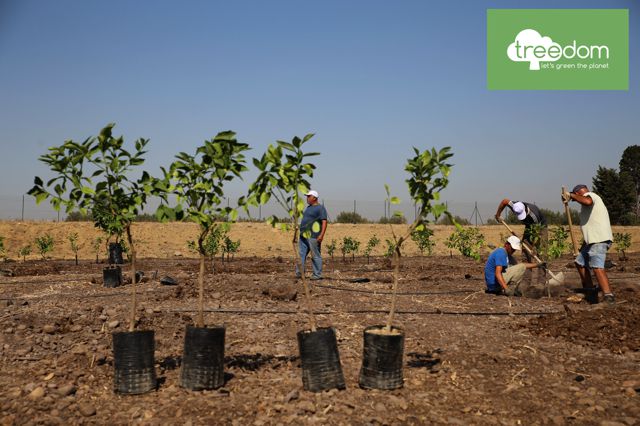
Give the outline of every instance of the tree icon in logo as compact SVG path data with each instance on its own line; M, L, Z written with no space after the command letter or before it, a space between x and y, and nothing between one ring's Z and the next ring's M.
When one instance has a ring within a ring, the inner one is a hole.
M540 70L540 62L544 62L557 61L562 55L562 49L560 45L556 43L549 37L544 37L539 33L532 29L526 29L519 32L514 42L509 45L507 49L507 55L512 61L519 62L530 61L529 70Z

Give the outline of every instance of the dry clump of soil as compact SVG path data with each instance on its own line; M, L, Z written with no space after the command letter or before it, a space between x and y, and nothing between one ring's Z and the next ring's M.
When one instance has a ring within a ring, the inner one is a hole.
M566 305L564 312L532 320L528 327L535 335L549 336L563 339L572 343L594 347L605 348L615 353L622 353L640 350L640 286L628 285L617 289L617 306L609 306L604 303L596 305L590 309L580 310L575 310Z

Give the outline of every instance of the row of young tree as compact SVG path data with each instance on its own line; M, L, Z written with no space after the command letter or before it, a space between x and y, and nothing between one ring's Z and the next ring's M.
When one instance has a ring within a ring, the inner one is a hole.
M225 184L241 175L247 169L244 154L249 148L247 144L239 142L232 131L222 132L196 149L195 155L180 152L167 168L161 168L162 175L154 177L144 170L136 180L132 175L144 162L148 139L137 139L131 152L124 148L124 139L113 135L113 123L100 130L99 136L88 138L82 142L67 141L60 146L49 148L49 153L40 157L55 175L46 183L37 176L30 192L38 203L48 198L55 209L65 208L68 213L77 210L82 214L90 213L95 225L108 235L126 238L132 269L131 311L128 332L113 334L115 390L122 393L145 393L156 385L153 357L154 337L152 330L136 331L136 247L132 225L152 195L162 200L156 215L160 220L189 220L199 225L199 232L192 245L200 255L200 269L198 277L198 303L196 327L187 326L181 375L182 385L190 389L211 389L223 385L224 327L207 328L204 323L204 273L210 235L219 231L221 224L215 220L223 216L234 222L238 214L236 209L223 206ZM392 302L385 326L365 328L365 346L360 386L387 389L402 387L402 356L404 333L393 325L397 294L400 256L403 243L415 232L424 230L430 217L450 216L444 203L439 202L441 190L447 186L451 165L446 161L453 155L448 148L420 151L414 147L414 155L406 161L405 171L410 175L406 181L412 201L419 207L416 217L403 234L396 234L397 229L391 227L395 265ZM297 245L300 221L305 204L303 195L308 189L316 166L308 160L319 153L305 151L304 146L314 135L310 133L303 138L294 137L291 142L279 141L269 146L264 154L252 161L260 174L248 187L247 195L239 199L237 204L245 208L262 205L273 199L283 208L289 221L281 224L275 216L266 219L268 223L291 231L293 252L298 266L302 270ZM297 333L305 388L314 391L345 387L333 328L318 328L314 317L309 285L302 273L305 305L310 329ZM367 351L381 346L377 339L385 336L401 345L389 360L391 368L375 354L367 357ZM385 186L388 204L398 205L401 201ZM394 212L394 217L402 217L402 212Z

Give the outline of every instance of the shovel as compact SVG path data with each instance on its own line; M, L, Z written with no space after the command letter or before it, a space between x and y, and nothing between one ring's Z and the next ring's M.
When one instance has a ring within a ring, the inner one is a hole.
M550 294L548 284L554 284L559 285L564 283L564 273L560 272L557 274L555 274L547 268L545 268L550 275L552 279L545 282L548 296L550 297ZM522 241L522 245L527 252L531 255L538 264L543 263L533 252L532 248L530 248L526 242ZM500 221L508 230L511 234L517 237L517 235L503 219L500 219Z

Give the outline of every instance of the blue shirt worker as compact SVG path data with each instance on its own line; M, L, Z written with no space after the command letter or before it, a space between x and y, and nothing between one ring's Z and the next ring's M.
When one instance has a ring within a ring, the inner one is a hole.
M615 301L605 269L606 254L612 243L613 238L608 211L601 197L590 191L586 185L581 184L575 186L569 194L565 191L562 195L562 199L565 204L574 201L581 204L580 223L584 241L576 258L575 263L584 289L589 290L586 294L588 303L598 303L598 288L593 285L590 270L592 270L604 295L604 301L613 305Z
M485 266L484 276L487 288L485 292L498 295L503 294L511 296L520 296L519 286L522 281L526 269L532 269L538 266L536 263L521 263L510 266L510 256L517 250L521 250L521 243L520 239L514 236L509 236L503 247L498 248L491 253Z
M310 190L305 194L308 205L304 212L300 227L299 249L303 272L304 273L307 255L311 252L311 257L313 273L311 277L312 280L318 280L322 279L322 269L321 244L325 234L327 226L327 212L324 206L318 203L318 192L314 190ZM300 278L301 274L296 263L296 276ZM308 237L303 236L308 233Z

